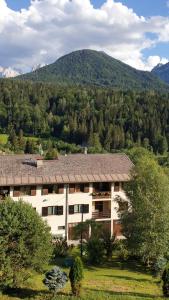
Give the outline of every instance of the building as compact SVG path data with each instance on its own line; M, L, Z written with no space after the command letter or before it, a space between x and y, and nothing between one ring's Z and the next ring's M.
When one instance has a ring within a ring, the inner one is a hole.
M65 156L59 156L58 159L47 161L36 155L0 155L0 201L4 201L5 197L9 195L14 201L21 199L31 204L32 206L48 223L54 236L64 236L69 240L73 240L73 227L78 223L89 219L93 219L99 222L103 222L104 226L109 230L111 235L114 234L118 237L121 236L120 227L120 222L117 211L118 209L117 197L125 198L127 204L127 199L123 189L123 183L130 179L130 172L133 166L129 158L124 154L76 154Z

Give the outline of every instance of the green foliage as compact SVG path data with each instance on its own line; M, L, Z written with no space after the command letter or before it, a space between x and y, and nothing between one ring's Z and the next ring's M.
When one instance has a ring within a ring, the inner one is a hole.
M51 160L59 158L58 157L58 151L55 149L49 149L46 154L45 157L46 160Z
M86 246L88 258L89 262L94 265L99 265L99 264L103 263L104 259L105 252L103 240L102 239L94 238L90 238L87 242Z
M83 147L87 146L90 153L109 151L110 152L115 152L125 148L129 149L134 146L138 145L143 146L148 150L152 150L156 153L165 153L168 148L169 135L168 128L169 104L169 94L150 91L141 91L131 90L126 91L89 87L61 87L51 84L35 83L13 80L0 80L0 111L4 111L0 119L0 131L9 134L10 148L13 152L39 153L39 147L37 138L41 138L42 147L45 152L52 147L63 153L78 152L83 152ZM31 138L27 138L26 147L24 147L23 135L29 137L33 136L36 137L36 141Z
M56 266L52 270L47 272L45 275L45 280L44 278L43 282L49 289L49 290L55 294L64 287L66 283L68 280L67 274L60 269L60 268Z
M52 251L50 230L46 224L31 206L21 201L15 202L7 198L0 206L0 214L1 218L0 227L0 285L1 289L9 287L18 287L29 275L29 269L40 271L42 271L45 264L48 263Z
M102 235L104 245L105 253L106 251L106 256L108 259L112 259L113 249L114 251L115 245L115 236L113 236L111 237L109 232L105 230L103 232L103 237Z
M66 257L68 253L69 247L66 240L63 238L58 238L54 240L54 251L53 249L54 258L61 257Z
M60 58L54 63L37 70L31 73L19 76L20 79L25 79L29 80L36 81L54 82L63 86L68 85L90 85L128 89L129 86L132 89L158 89L162 88L167 90L168 88L166 84L157 79L152 73L137 70L124 63L109 56L105 53L92 50L79 50L81 51L76 51Z
M125 187L127 195L130 200L130 204L129 209L121 214L123 228L123 232L127 239L129 248L133 254L141 257L143 261L149 265L155 262L160 257L164 257L168 254L169 238L169 217L168 219L169 211L169 179L162 169L154 159L146 155L138 158L132 174L132 179Z
M162 287L163 289L163 293L165 297L169 297L169 265L168 263L162 275L163 286Z
M163 257L158 257L153 266L153 270L156 277L161 276L167 264L167 259Z
M129 257L130 256L129 251L127 245L127 241L125 240L117 240L114 245L114 249L117 256L121 261L126 261Z
M76 257L74 260L73 264L70 269L69 277L70 279L72 291L73 295L78 296L80 295L81 291L82 284L82 280L84 276L83 271L83 265L80 257Z

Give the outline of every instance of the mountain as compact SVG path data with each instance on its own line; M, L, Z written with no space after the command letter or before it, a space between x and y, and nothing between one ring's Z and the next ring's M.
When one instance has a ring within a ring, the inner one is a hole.
M160 64L156 66L156 67L152 69L152 73L157 76L162 80L169 84L169 62L167 63L162 65Z
M20 76L19 79L30 80L34 81L51 82L56 83L62 85L93 85L105 87L113 87L125 89L131 89L135 88L144 89L165 89L169 90L169 86L159 80L156 76L149 72L141 71L137 70L126 64L118 60L111 57L104 52L100 52L93 50L79 50L66 55L60 58L52 64L43 67L33 72Z
M10 67L9 68L5 68L0 66L0 78L10 78L15 77L19 75L21 74L19 72L15 70Z

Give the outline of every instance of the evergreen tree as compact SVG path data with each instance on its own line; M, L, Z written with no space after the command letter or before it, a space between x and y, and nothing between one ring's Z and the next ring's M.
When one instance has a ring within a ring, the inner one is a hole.
M82 284L82 280L84 276L83 271L83 265L81 260L80 257L76 257L74 260L72 267L71 265L69 276L71 284L72 291L73 295L78 296L80 296Z
M55 294L64 287L66 283L68 280L67 274L60 269L60 268L56 266L52 270L47 272L45 275L45 280L44 278L43 282L49 289L54 294Z

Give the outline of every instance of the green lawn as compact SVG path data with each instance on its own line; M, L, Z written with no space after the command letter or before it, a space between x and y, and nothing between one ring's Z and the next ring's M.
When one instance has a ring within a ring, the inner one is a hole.
M99 300L114 299L121 300L137 300L162 299L161 287L158 279L154 278L134 263L118 263L114 260L112 263L107 265L103 267L85 267L85 276L83 284L83 290L81 299L88 300ZM0 296L0 300L22 300L20 299L43 300L50 299L50 295L45 287L42 283L42 278L43 276L35 274L27 283L24 289L20 291L20 296L16 296L15 292L11 296L3 295ZM54 300L78 299L71 296L71 291L69 282L65 288ZM68 269L65 270L68 272Z

